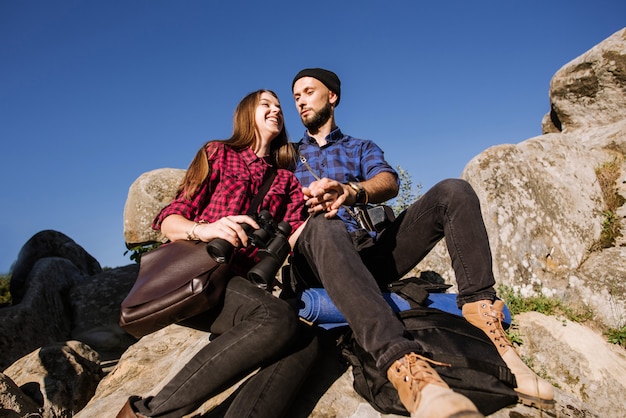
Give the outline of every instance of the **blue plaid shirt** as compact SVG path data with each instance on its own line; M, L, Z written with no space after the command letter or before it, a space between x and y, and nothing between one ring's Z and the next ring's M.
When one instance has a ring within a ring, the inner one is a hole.
M398 177L394 169L385 161L383 150L370 140L359 139L343 134L338 127L326 137L327 144L320 148L315 139L305 132L304 137L295 144L300 153L295 171L295 175L302 185L307 186L316 179L306 166L301 159L304 158L316 175L320 178L326 177L344 183L352 181L359 182L367 180L382 172L390 172ZM349 232L359 229L358 224L348 212L342 207L337 214L344 222Z

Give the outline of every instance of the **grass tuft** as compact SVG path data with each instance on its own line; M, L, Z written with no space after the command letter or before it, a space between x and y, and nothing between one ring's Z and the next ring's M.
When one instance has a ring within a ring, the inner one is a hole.
M617 182L621 174L621 166L623 159L620 153L619 157L616 156L612 161L607 161L596 168L595 172L601 191L604 203L603 214L604 218L600 237L597 242L592 245L591 251L595 251L615 246L616 240L622 236L621 228L622 230L621 219L616 214L617 210L626 202L626 200L618 191Z

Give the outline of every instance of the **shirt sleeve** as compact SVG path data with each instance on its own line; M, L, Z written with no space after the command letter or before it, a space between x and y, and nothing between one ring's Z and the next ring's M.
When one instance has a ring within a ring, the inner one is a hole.
M289 196L285 218L284 220L290 224L292 228L292 233L295 232L297 228L301 226L308 217L308 213L304 204L304 199L301 185L298 181L293 173L290 173L289 192Z
M279 169L271 188L264 200L264 207L268 209L276 222L284 221L290 224L293 232L302 224L308 215L305 209L304 203L304 199L301 186L292 172L284 169Z
M369 179L380 173L385 172L392 173L398 180L398 174L387 162L384 157L384 153L381 148L372 141L368 140L364 140L362 143L361 156L361 173L363 173L365 180Z
M159 230L161 229L161 225L164 219L171 215L176 214L180 215L190 220L196 220L200 204L200 198L206 193L207 181L205 181L190 200L184 197L184 193L179 192L173 201L163 208L155 218L152 224L152 229Z
M160 230L163 220L169 216L175 214L181 215L187 219L195 221L199 216L201 211L206 205L211 196L210 189L211 179L215 177L220 168L217 164L213 163L211 169L211 174L204 180L190 199L186 198L184 192L179 192L173 200L159 212L153 221L152 226L153 230ZM212 160L217 153L221 152L222 148L216 147L212 147L206 149L208 159L210 155Z

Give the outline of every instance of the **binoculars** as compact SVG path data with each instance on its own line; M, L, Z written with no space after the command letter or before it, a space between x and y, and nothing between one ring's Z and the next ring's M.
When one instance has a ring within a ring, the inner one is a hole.
M288 240L291 230L290 224L286 222L275 223L270 213L266 210L250 216L260 225L258 230L245 223L240 224L248 237L248 244L259 248L258 254L261 260L248 272L247 278L261 288L271 291L275 276L290 252L290 246ZM227 241L222 239L214 239L207 244L207 251L214 260L220 263L229 263L232 259L235 247Z

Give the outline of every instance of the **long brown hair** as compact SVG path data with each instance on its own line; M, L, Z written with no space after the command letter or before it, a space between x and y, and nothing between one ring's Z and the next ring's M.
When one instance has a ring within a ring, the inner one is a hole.
M233 120L233 131L230 138L223 140L214 140L226 144L235 149L241 149L247 147L254 147L256 140L256 133L255 112L263 92L268 93L278 99L277 94L270 90L260 89L247 95L240 101L235 110ZM210 175L210 168L207 155L207 147L213 140L207 142L199 149L191 163L179 188L179 192L184 191L186 199L190 199L201 184ZM270 161L274 167L291 170L295 169L295 158L296 154L293 146L289 143L286 129L284 124L277 137L270 142Z

